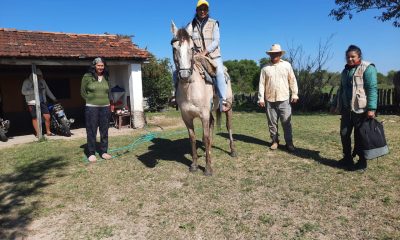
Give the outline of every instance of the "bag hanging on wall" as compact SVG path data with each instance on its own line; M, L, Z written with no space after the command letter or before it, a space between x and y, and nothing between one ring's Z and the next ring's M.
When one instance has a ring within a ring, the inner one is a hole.
M360 144L360 149L364 156L367 160L376 158L388 154L389 150L386 141L383 124L374 118L372 119L367 119L361 123L360 127L355 131L358 131Z

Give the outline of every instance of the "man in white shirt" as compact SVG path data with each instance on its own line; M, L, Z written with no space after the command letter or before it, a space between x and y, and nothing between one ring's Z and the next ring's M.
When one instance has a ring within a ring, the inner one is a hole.
M294 72L290 63L281 59L282 55L285 53L279 44L273 44L271 48L267 53L270 57L271 63L263 67L261 71L259 84L258 103L260 107L265 107L270 135L272 142L270 149L274 150L278 148L279 141L278 126L278 121L280 118L284 132L284 136L287 150L291 152L295 150L292 137L291 112L291 107L290 103L296 103L298 100L298 88L296 79Z

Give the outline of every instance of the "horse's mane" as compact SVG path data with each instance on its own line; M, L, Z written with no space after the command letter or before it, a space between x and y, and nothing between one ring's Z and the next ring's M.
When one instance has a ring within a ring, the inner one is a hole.
M185 28L180 28L177 32L176 37L180 42L189 41L190 37L189 33L187 32Z

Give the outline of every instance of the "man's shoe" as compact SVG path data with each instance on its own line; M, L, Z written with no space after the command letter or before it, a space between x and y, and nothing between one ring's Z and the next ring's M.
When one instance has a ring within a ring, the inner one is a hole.
M278 143L277 142L273 142L271 146L270 147L271 150L276 150L278 147Z
M354 170L356 170L365 171L367 167L367 161L364 159L360 159L354 166Z
M351 157L345 157L343 158L337 162L337 166L338 166L347 170L353 170L354 168L354 163Z
M293 144L286 144L286 147L289 152L294 152L295 150L295 148Z

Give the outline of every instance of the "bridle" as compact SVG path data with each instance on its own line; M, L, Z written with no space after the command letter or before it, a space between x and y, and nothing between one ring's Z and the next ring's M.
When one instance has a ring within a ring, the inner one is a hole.
M194 60L195 48L193 47L190 49L191 51L190 68L181 68L179 62L178 64L176 60L175 62L176 70L178 74L177 75L178 79L181 81L189 83L191 82L190 77L193 73L194 67ZM173 38L171 42L171 45L177 41L179 41L179 43L183 42L176 38Z

